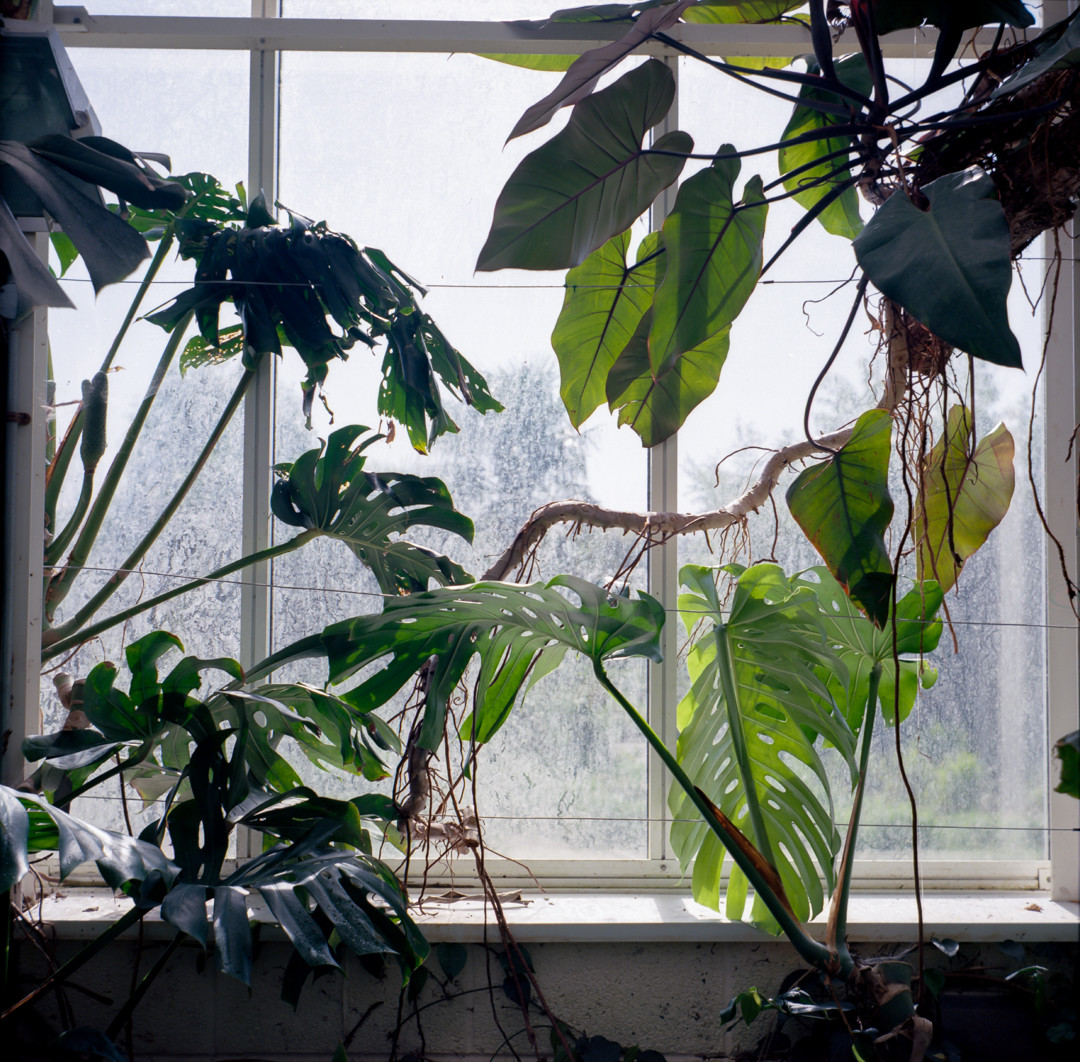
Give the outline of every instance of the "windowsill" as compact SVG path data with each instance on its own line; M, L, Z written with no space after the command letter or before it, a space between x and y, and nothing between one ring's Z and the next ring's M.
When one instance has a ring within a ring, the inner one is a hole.
M505 917L520 942L654 942L763 942L774 938L741 922L733 922L683 896L667 892L571 892L545 893L525 891L503 900ZM1051 901L1045 893L1026 891L1003 893L930 892L923 896L924 933L973 943L1002 941L1075 943L1080 935L1080 903ZM73 940L93 938L130 906L107 890L80 888L60 891L29 912L50 924L59 938ZM913 893L858 893L851 898L848 921L850 939L857 942L894 942L914 940L919 934ZM478 898L426 903L414 917L429 940L478 943L497 931L493 918ZM155 912L146 919L144 932L153 937L173 935ZM825 915L810 924L814 936L824 938ZM268 912L253 904L258 922L273 924Z

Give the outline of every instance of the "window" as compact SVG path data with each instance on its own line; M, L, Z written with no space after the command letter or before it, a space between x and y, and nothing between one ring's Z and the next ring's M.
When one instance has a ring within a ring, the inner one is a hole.
M431 289L424 305L509 406L501 420L452 409L462 431L419 459L402 439L374 459L385 467L443 477L479 530L472 553L454 552L478 576L538 503L573 493L614 507L693 510L728 501L751 472L755 455L741 454L714 470L721 456L746 444L783 445L827 351L817 336L847 311L838 301L816 302L848 275L840 242L813 230L758 291L735 327L733 348L716 393L692 416L681 436L646 455L637 440L600 413L579 436L565 424L548 338L562 300L562 275L471 272L500 187L533 141L497 148L518 115L545 90L544 76L467 54L523 48L496 25L398 24L374 19L451 17L459 5L432 3L366 5L369 22L333 22L354 6L288 0L274 29L254 32L201 17L247 13L247 4L205 4L189 18L160 25L134 5L99 3L88 26L64 25L64 40L106 132L135 148L171 151L176 172L197 168L245 183L386 253ZM1077 629L1031 510L1021 464L1012 514L977 561L985 570L950 608L964 651L963 673L979 675L982 686L956 685L943 652L941 685L925 698L908 733L907 761L920 781L926 877L1035 885L1054 861L1055 887L1076 893L1068 846L1071 811L1053 797L1046 811L1048 741L1075 727ZM490 847L554 880L663 884L679 877L667 849L664 782L637 735L599 690L580 705L581 675L564 668L542 698L555 717L540 748L532 725L519 721L488 749L481 810ZM167 576L197 574L280 533L267 518L268 464L294 459L330 427L330 412L316 407L315 433L304 429L296 365L286 360L264 376L191 504L195 526L150 555L124 592L150 594ZM337 618L379 607L349 554L329 542L317 545L143 620L183 633L189 651L253 658ZM188 388L172 377L160 399L175 410L175 447L137 451L137 485L95 566L120 564L161 483L186 466L187 425L216 417L239 370L230 364L200 370L214 383ZM1071 282L1062 281L1035 436L1050 433L1034 461L1046 468L1046 507L1059 526L1071 526L1065 427L1077 421ZM782 129L788 105L741 92L685 59L666 56L679 78L679 125L705 134L697 150L754 142L759 126ZM88 363L81 351L107 344L127 293L112 289L96 301L76 274L68 285L80 301L79 317L57 311L49 319L58 402L73 396ZM633 664L622 680L672 742L680 692L679 631L669 621L662 669ZM899 793L883 791L864 844L871 881L906 876L907 812ZM358 352L346 365L332 365L328 390L335 425L374 422L377 365ZM1040 317L1027 316L1015 285L1012 319L1025 348L1026 376L993 374L984 409L1025 409L1038 361ZM629 543L597 532L569 544L553 532L539 560L545 578L583 556L597 578L611 572ZM852 356L817 398L814 423L831 429L865 406L861 363ZM647 584L672 607L680 563L704 559L702 542L683 541L653 551ZM147 324L145 365L126 360L114 384L113 408L137 402L161 335ZM721 27L694 27L700 48L729 55ZM765 514L751 531L755 559L772 552ZM1048 585L1047 599L1021 600L1014 578ZM179 271L158 281L147 307L166 301ZM766 391L759 411L735 405L748 393ZM494 2L470 8L478 19L507 13ZM88 667L102 651L90 645L71 666ZM255 0L254 14L273 19L276 4ZM807 552L790 556L792 565L817 563ZM1076 542L1065 542L1071 570L1076 571ZM747 161L741 179L766 165ZM87 313L97 322L89 345ZM1026 277L1041 269L1034 253Z

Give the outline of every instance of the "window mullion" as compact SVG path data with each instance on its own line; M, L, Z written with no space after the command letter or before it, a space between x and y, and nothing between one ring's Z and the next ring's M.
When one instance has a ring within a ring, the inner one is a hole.
M670 539L649 551L648 589L651 594L663 603L668 612L661 639L663 664L649 664L649 716L651 724L669 748L674 749L676 740L678 626L675 612L678 590L678 539ZM678 469L677 434L650 449L648 464L648 507L650 511L670 512L678 509L677 474ZM648 773L649 858L664 860L670 857L668 846L669 819L666 796L670 778L657 755L650 751ZM657 230L673 208L678 187L677 183L662 192L649 211L650 229ZM678 91L674 103L664 119L653 130L654 141L678 127ZM674 52L662 57L673 73L678 86L679 62Z

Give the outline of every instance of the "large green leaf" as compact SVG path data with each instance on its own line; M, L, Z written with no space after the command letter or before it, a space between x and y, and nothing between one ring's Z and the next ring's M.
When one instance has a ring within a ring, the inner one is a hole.
M573 576L560 576L546 584L521 585L491 582L437 589L387 601L381 614L362 616L331 625L320 634L287 646L257 667L261 674L296 658L325 655L329 660L330 682L337 683L369 665L383 665L342 697L364 714L385 703L425 667L431 666L425 681L425 716L419 746L437 750L442 740L448 704L474 655L480 657L471 719L464 725L465 736L483 744L501 727L534 668L542 668L572 648L595 661L615 657L642 656L659 661L658 636L663 623L663 608L645 593L633 601Z
M921 190L930 202L927 210L921 210L903 192L894 195L874 214L854 243L858 263L876 286L946 342L974 356L1005 366L1022 367L1019 345L1009 326L1006 303L1011 280L1009 227L991 179L978 168L939 177Z
M630 235L629 230L614 237L567 274L563 306L552 336L552 344L559 361L561 373L561 395L572 424L578 429L597 407L606 400L608 374L627 345L651 304L663 253L657 233L651 233L640 243L634 265L628 262Z
M678 155L692 150L692 138L680 131L669 132L651 146L677 155L652 154L641 145L646 132L664 118L674 99L674 76L665 64L652 58L576 106L565 129L522 161L510 177L496 204L491 230L477 262L477 270L491 271L503 268L556 269L575 267L610 239L626 230L680 173L686 160Z
M936 579L945 592L954 585L966 560L980 548L1008 511L1014 487L1014 441L1007 428L1001 423L975 446L972 418L964 406L958 404L949 409L943 434L925 461L922 482L917 499L914 531L917 549L919 579Z
M812 140L779 148L779 167L782 174L801 171L785 179L783 187L795 193L796 202L810 210L833 190L851 179L847 156L827 157L852 146L852 139L847 137ZM829 233L854 239L864 227L859 214L858 198L854 187L850 187L816 216ZM784 142L836 124L841 120L836 116L798 103L781 138ZM867 96L872 91L872 81L864 56L860 53L840 60L835 65L836 74L845 85ZM841 105L847 101L832 93L804 85L800 92L800 99L812 99ZM817 74L821 71L815 60L809 60L808 73Z
M827 566L852 598L878 626L884 626L888 616L894 575L883 537L893 514L893 504L888 491L888 471L891 442L891 417L883 410L869 410L858 419L848 442L827 461L804 470L787 491L787 500L791 513L825 561Z
M399 537L411 527L428 526L451 532L471 543L473 535L473 522L456 510L446 486L436 478L394 473L366 472L364 450L382 436L372 435L357 441L368 429L352 424L334 431L319 448L307 451L292 464L276 466L281 476L274 486L270 502L274 515L288 524L343 541L374 574L384 594L409 593L426 588L432 579L441 584L468 582L471 577L459 565L444 556Z
M914 704L921 680L933 676L920 657L936 648L943 626L937 614L943 599L943 589L931 580L908 592L897 604L897 652L900 662L898 687L891 623L879 629L861 614L826 568L816 567L793 577L792 585L809 589L817 599L817 619L826 640L845 667L841 671L822 674L837 704L841 706L852 730L858 733L865 717L870 686L870 675L875 663L882 667L878 693L883 717L890 725L907 717Z
M94 861L107 884L115 890L133 882L142 882L155 871L167 882L176 876L177 868L157 846L83 821L52 805L41 796L20 792L0 785L0 890L10 888L26 872L29 852L57 851L61 880L85 862Z
M819 675L843 672L843 666L827 643L816 620L817 606L811 590L791 584L777 565L763 564L741 571L732 567L738 578L726 619L716 589L717 570L691 565L682 568L681 579L690 592L680 595L679 606L694 641L688 660L692 686L678 707L678 760L691 778L778 873L789 903L800 921L820 911L825 900L820 877L831 887L840 838L834 824L828 778L815 741L818 734L840 751L854 775L854 735ZM693 890L696 901L718 909L725 849L699 816L684 790L676 784L669 792L672 846L683 867L694 861ZM743 918L748 882L737 868L732 870L727 896L727 917ZM752 907L751 920L775 931L775 924L759 898Z
M1051 38L1037 49L1035 58L1026 63L1014 74L997 87L992 94L992 98L1008 95L1024 87L1051 70L1077 67L1080 62L1080 18L1074 15L1055 41Z
M767 210L759 176L748 180L739 203L734 203L734 183L741 165L737 159L724 159L693 176L680 187L673 210L665 220L662 229L666 267L654 301L652 325L649 335L649 360L655 374L668 371L679 357L723 333L738 315L756 285L762 264L762 246ZM733 152L731 145L723 145L718 154Z
M959 30L999 23L1025 28L1034 25L1034 17L1021 0L872 0L877 33L886 33L919 26L925 21L937 27L950 26Z
M619 413L618 424L630 426L640 437L645 447L654 446L673 435L682 425L691 411L714 391L728 351L730 334L727 329L672 359L656 373L650 361L647 339L652 322L652 312L648 311L608 375L607 396L611 409Z

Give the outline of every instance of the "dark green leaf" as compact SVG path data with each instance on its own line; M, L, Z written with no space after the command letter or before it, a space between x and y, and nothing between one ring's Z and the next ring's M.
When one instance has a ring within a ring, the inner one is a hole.
M1015 961L1022 962L1025 960L1026 956L1024 945L1012 939L1006 939L997 944L998 950Z
M208 925L206 906L207 898L206 886L181 883L174 886L162 901L161 908L161 915L164 920L197 941L205 951L207 939Z
M819 139L779 148L779 164L781 175L796 170L802 171L784 180L784 187L795 194L796 201L809 210L839 185L850 179L848 156L828 158L836 152L852 146L851 137ZM863 228L855 188L850 187L816 216L828 232L853 240ZM803 105L797 105L781 139L787 141L839 123L840 117ZM872 92L871 78L864 56L860 53L840 60L835 65L836 74L845 85L865 95ZM835 94L804 85L800 92L800 99L811 99L842 105L849 102ZM821 73L815 61L809 61L808 74Z
M1021 0L873 0L875 26L879 34L916 27L925 22L940 28L947 26L960 30L999 23L1024 28L1034 25L1034 18Z
M803 471L787 491L787 501L793 516L848 594L880 628L888 618L893 580L891 560L882 538L893 514L893 504L888 492L888 472L891 444L891 417L883 410L870 410L859 418L847 443L829 460Z
M20 317L36 306L62 308L75 308L73 304L46 265L33 250L23 234L6 201L0 196L0 251L6 258L18 295L16 315Z
M951 938L940 938L933 936L930 941L934 947L948 957L952 958L958 953L960 945L957 941Z
M12 141L0 141L0 158L34 194L80 251L96 291L129 275L149 253L145 240L119 217L85 194L80 185L63 171L32 153L25 145Z
M215 951L215 963L221 972L236 978L245 984L250 984L253 943L246 902L246 890L241 887L226 885L217 885L213 891L213 924Z
M567 274L564 303L552 336L552 345L559 360L561 375L561 395L573 426L578 429L597 407L606 400L608 375L619 356L623 352L652 302L658 269L662 270L662 254L658 233L651 233L639 246L635 265L627 262L630 233L625 232L614 237Z
M1054 791L1080 799L1080 729L1070 733L1057 741L1054 747L1055 752L1060 762L1060 780Z
M477 269L487 271L504 268L555 269L579 266L593 251L631 226L661 191L676 179L686 161L677 155L692 150L692 139L682 131L665 134L652 146L656 150L675 152L676 156L651 154L641 146L644 134L664 117L674 100L674 76L660 60L651 59L575 107L566 128L522 161L510 178L497 201L491 230L477 262Z
M464 945L452 942L441 942L436 947L436 956L441 969L448 981L452 981L463 971L468 959L468 952Z
M5 893L19 882L29 871L27 854L29 842L30 822L27 810L12 790L5 786L0 786L0 893Z
M1030 84L1044 74L1052 70L1076 67L1080 62L1080 18L1073 17L1058 38L1049 42L1036 53L1036 57L1022 66L1019 71L999 85L992 94L992 98L1010 94Z
M665 220L661 231L665 250L665 271L655 295L652 325L649 337L649 360L655 375L670 370L678 358L724 333L741 311L756 284L762 266L762 243L767 213L760 177L750 178L737 205L734 200L734 183L741 165L737 159L719 161L688 179L679 189L673 211ZM730 144L721 146L720 155L733 150Z
M920 190L929 200L928 210L921 210L904 194L893 195L873 216L853 245L860 265L876 286L946 342L974 356L1003 366L1022 367L1019 345L1009 327L1006 302L1012 276L1008 222L997 199L993 181L978 168L940 177Z
M1008 511L1014 488L1014 442L1007 428L1001 423L975 446L973 420L964 406L958 404L949 409L943 435L924 462L922 482L918 493L914 526L920 579L934 578L945 593L954 585L967 559L981 547Z

